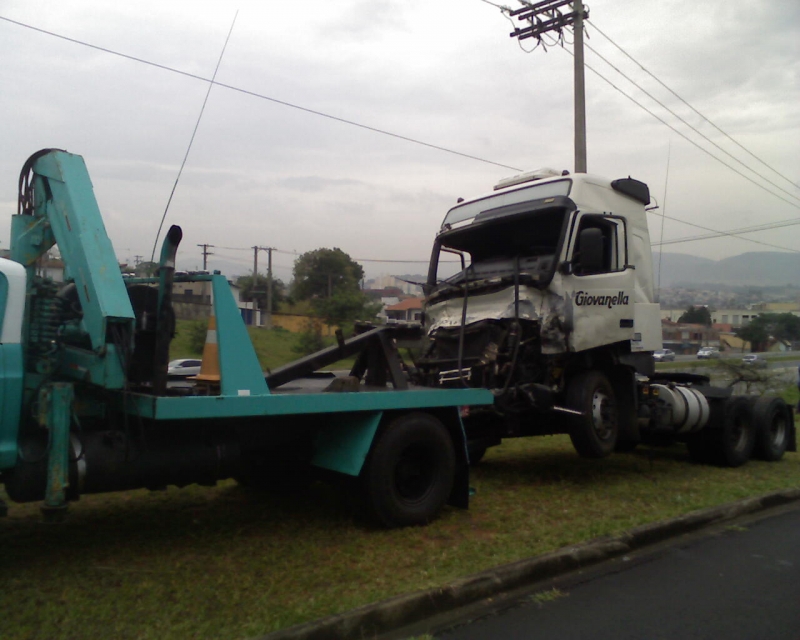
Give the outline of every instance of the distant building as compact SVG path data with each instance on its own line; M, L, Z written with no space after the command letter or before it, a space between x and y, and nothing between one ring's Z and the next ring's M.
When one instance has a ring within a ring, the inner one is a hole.
M200 281L196 282L174 282L173 287L173 305L177 317L183 319L199 319L207 317L211 312L213 300L212 282L208 281ZM242 288L230 281L229 282L231 293L246 325L253 326L259 326L263 325L262 310L255 308L255 302L246 302L242 300Z
M422 290L421 286L413 284L397 277L391 276L382 276L370 280L365 283L365 289L386 289L393 288L399 290L400 293L407 295L417 296L421 294Z
M752 320L759 315L759 311L752 309L743 309L720 309L711 312L712 319L712 323L721 324L730 324L733 329L740 328L747 325Z
M800 317L800 311L794 303L762 303L748 308L729 308L710 310L712 324L730 325L734 330L747 325L751 321L762 313L785 313L790 312ZM676 323L687 309L667 309L661 308L661 319Z
M421 318L423 298L409 298L393 305L387 306L384 310L386 314L388 323L413 322L421 322Z
M64 277L65 266L63 261L59 258L50 257L49 254L41 259L37 264L37 272L40 276L51 279L55 282L64 282L65 276Z
M668 320L662 320L662 340L664 348L671 349L679 354L694 354L702 347L707 346L720 347L719 331L713 327L709 327L699 324L679 323Z

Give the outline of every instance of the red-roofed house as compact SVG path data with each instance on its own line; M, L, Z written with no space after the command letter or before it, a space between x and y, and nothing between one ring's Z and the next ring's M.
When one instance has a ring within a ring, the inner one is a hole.
M388 306L384 310L387 316L387 323L410 322L420 322L423 298L408 298L394 305Z

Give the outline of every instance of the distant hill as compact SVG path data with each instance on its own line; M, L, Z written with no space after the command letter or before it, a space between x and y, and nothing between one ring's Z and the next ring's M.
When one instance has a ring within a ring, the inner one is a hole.
M777 286L800 283L800 253L766 252L750 252L719 260L676 253L664 253L660 260L663 272L661 287L671 287L683 285L712 284L737 285ZM658 283L659 256L656 251L653 255L654 269L654 277Z

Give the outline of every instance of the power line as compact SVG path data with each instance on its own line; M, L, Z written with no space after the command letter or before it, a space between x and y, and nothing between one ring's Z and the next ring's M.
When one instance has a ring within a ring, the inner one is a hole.
M780 246L750 238L741 237L736 231L720 231L694 223L661 214L651 210L649 213L661 216L667 219L710 232L717 235L707 236L713 238L727 236L737 238L741 240L787 251L800 253L800 250ZM658 246L683 242L686 240L682 239L674 239L676 240L663 241L656 243L651 243L651 246Z
M731 170L768 193L794 207L800 208L800 204L790 201L771 190L763 184L743 173L706 149L670 124L627 93L587 63L585 66L607 83L635 104L696 147ZM789 192L772 182L732 155L707 137L653 96L632 79L626 75L593 48L586 44L594 53L626 79L665 109L675 117L688 126L702 137L762 179L793 198L800 200L800 198ZM574 53L565 48L562 43L562 48L574 58ZM527 54L533 51L522 48ZM510 16L503 14L513 23ZM526 4L521 0L522 4Z
M737 141L689 103L646 68L633 57L599 28L594 21L591 21L592 27L621 52L663 87L687 106L695 113L739 147L755 159L795 187L800 187L797 183L785 176L776 169L760 158Z
M73 43L154 67L190 78L199 80L240 93L278 104L332 120L429 148L441 151L461 157L516 171L522 171L522 169L469 154L461 152L375 127L367 125L279 99L207 78L171 67L133 56L43 29L2 16L1 20Z
M800 201L800 196L797 196L781 187L756 171L712 140L674 111L642 87L635 81L623 72L595 49L587 43L586 47L618 73L668 112L693 131L716 148L772 186L791 197Z
M463 157L517 171L522 171L519 168L474 156L373 127L257 93L201 76L76 39L43 29L2 16L1 20L47 35L96 50L194 79L209 83L209 89L214 85L265 100L364 129ZM676 129L602 75L602 74L587 64L588 68L619 92L702 151L729 168L733 171L774 196L795 207L800 208L800 206L781 197L726 163ZM407 260L357 259L363 262L408 263L427 263L427 260ZM674 219L679 222L704 229L722 235L736 235L730 232L721 232L680 220ZM743 237L743 240L786 250L792 250ZM249 248L229 247L217 247L229 250L250 250ZM502 6L483 0L483 1L503 10ZM285 253L300 255L293 252L281 251ZM564 49L571 55L570 50Z
M706 149L649 109L644 105L628 94L606 77L587 63L586 67L617 91L676 133L700 150L742 177L763 190L786 203L796 208L800 209L800 204L792 202L770 190L769 188L743 173ZM574 55L568 49L563 48L570 55Z
M237 10L228 33L214 71L211 82L210 82L185 154L171 191L155 237L151 258L153 262L159 237L170 205L187 160L207 103L210 95L211 90L235 24L238 14ZM204 253L204 265L206 261L206 257Z
M495 7L501 10L502 12L511 11L511 8L507 6L497 4L488 0L483 0L481 1L485 3Z

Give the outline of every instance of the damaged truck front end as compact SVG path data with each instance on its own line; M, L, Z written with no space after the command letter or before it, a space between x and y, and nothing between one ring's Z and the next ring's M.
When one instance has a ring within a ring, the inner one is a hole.
M562 293L552 286L571 219L577 208L568 195L572 181L567 178L544 185L471 202L450 211L434 244L428 277L425 327L429 347L417 365L428 386L466 386L493 389L499 410L552 405L550 389L558 387L563 365L558 357L568 351L567 306ZM452 271L453 262L446 257L457 255L459 270L448 278L441 275Z

